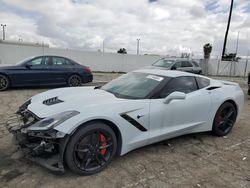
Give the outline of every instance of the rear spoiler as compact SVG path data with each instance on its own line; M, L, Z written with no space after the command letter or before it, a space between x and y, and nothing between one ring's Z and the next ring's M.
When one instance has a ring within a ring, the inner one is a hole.
M234 82L221 80L219 81L225 85L239 86L239 84Z

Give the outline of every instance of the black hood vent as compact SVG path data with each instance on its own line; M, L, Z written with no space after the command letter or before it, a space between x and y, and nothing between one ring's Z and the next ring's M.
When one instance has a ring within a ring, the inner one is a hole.
M63 102L65 102L59 99L57 98L59 97L54 97L43 101L43 104L50 106L51 105L57 104Z

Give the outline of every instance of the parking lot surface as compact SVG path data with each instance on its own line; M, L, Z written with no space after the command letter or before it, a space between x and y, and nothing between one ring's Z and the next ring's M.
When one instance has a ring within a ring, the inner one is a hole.
M216 137L209 133L202 133L183 136L138 149L127 154L121 157L116 157L108 167L100 173L92 176L83 177L73 174L67 169L65 175L56 175L45 169L25 159L12 142L12 137L5 128L3 124L16 110L20 105L33 95L48 90L49 88L28 88L24 89L13 89L0 93L0 187L23 187L27 188L32 187L41 188L39 187L51 188L55 187L59 188L80 187L210 187L238 187L250 188L250 97L245 96L245 107L233 130L228 136L222 137ZM102 84L120 75L121 74L108 74L96 73L94 81L97 84ZM240 83L245 93L247 89L246 80L239 78L226 78Z

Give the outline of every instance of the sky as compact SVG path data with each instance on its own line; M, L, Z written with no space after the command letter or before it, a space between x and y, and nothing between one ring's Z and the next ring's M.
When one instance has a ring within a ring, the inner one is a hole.
M12 40L17 41L20 39L25 42L41 42L48 43L50 47L74 49L93 51L102 50L104 44L105 52L115 52L120 48L125 48L129 54L136 54L137 43L137 39L140 39L140 54L180 55L182 53L191 53L195 56L202 56L203 52L203 45L206 43L211 43L213 47L212 56L219 56L221 54L231 0L125 0L29 0L0 0L0 24L6 24L6 40ZM250 49L250 0L235 0L230 30L228 37L227 52L235 53L237 34L239 32L239 45L238 54L242 56L246 55Z

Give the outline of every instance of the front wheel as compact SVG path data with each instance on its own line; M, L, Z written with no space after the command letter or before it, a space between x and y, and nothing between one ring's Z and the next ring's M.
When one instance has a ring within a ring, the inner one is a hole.
M235 123L237 116L237 112L235 107L232 103L228 102L225 102L225 103L221 105L219 109L218 109L214 120L212 132L216 135L219 136L224 136L228 134L232 129Z
M73 75L71 75L68 79L67 83L69 87L75 87L83 85L82 84L82 80L80 76L75 74Z
M10 81L9 78L4 75L0 75L0 91L3 91L8 89L10 85Z
M66 150L65 155L65 159L68 166L72 171L78 174L83 175L89 175L94 174L102 170L110 163L116 152L117 146L117 140L114 131L110 127L105 124L99 122L91 123L81 128L73 135L68 144Z

